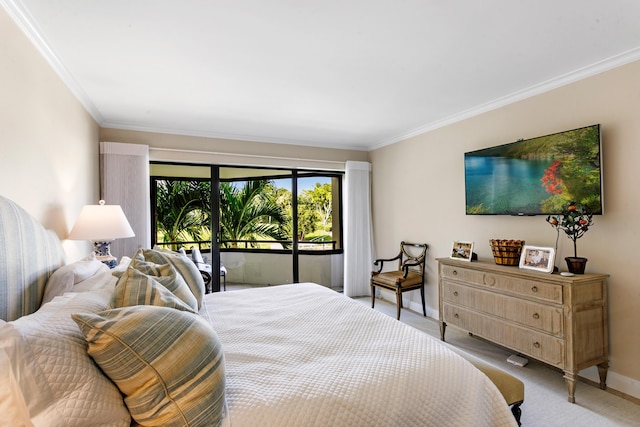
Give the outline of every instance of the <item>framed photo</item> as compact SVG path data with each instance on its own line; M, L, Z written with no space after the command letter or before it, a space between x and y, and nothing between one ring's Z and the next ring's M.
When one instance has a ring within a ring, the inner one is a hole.
M548 247L527 246L525 245L522 249L519 265L520 268L534 270L549 273L553 272L555 257L555 249Z
M455 259L466 261L470 262L472 258L473 250L474 243L465 241L454 241L452 247L451 253L450 254L450 258Z

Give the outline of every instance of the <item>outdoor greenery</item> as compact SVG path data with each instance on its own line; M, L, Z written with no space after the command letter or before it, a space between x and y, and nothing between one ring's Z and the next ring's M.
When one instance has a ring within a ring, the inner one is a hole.
M292 196L289 190L275 187L274 182L269 180L254 180L239 182L220 182L220 223L221 243L222 247L237 247L241 241L243 247L259 248L271 246L257 241L269 241L292 242ZM211 240L211 222L210 181L178 180L158 180L156 205L157 235L159 242L177 242L169 247L176 249L180 246L180 242L205 242ZM298 198L298 240L331 241L332 210L331 185L317 183L313 189L302 191ZM203 243L203 249L210 246ZM282 243L285 248L288 244Z
M156 214L158 242L181 242L207 240L211 239L210 220L210 182L164 180L157 183ZM175 244L168 248L175 250L179 248Z
M237 247L240 240L252 241L251 247L259 247L255 240L276 240L281 241L290 240L286 225L287 214L284 208L276 202L275 192L272 182L265 180L247 181L242 187L223 181L220 186L220 223L222 246Z
M304 190L298 198L298 214L299 222L298 227L300 240L331 240L332 199L331 184L322 184L316 183L312 190Z

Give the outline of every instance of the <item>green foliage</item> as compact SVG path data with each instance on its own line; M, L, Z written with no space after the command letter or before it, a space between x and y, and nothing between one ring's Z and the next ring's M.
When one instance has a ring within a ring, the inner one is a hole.
M210 226L210 184L206 182L193 181L161 180L157 183L156 208L156 215L158 240L165 242L180 242L204 240L211 235Z
M316 231L330 229L332 218L332 188L331 184L324 184L316 183L314 189L302 191L298 198L298 226L299 238L309 240L309 235L313 235Z
M284 225L289 217L284 209L277 201L277 193L271 181L262 180L248 181L241 187L227 182L220 183L220 218L221 238L223 242L230 241L226 246L234 247L238 245L232 241L240 240L292 240Z
M220 231L222 244L226 247L237 247L237 241L268 240L292 241L292 194L288 189L274 187L272 180L256 180L239 183L221 182L220 187ZM173 180L157 180L156 214L157 218L157 240L161 242L177 242L171 249L178 249L180 242L210 241L212 235L210 227L210 210L211 184L207 181ZM316 184L315 189L303 191L298 199L299 239L331 240L331 184ZM252 247L260 247L255 242Z

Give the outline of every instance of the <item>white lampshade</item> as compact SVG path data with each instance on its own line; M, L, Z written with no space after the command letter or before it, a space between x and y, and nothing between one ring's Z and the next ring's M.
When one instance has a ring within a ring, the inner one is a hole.
M135 235L122 209L119 205L106 205L102 199L99 205L87 205L83 207L75 224L69 234L69 239L74 240L90 240L96 242L110 241L114 239L132 237Z

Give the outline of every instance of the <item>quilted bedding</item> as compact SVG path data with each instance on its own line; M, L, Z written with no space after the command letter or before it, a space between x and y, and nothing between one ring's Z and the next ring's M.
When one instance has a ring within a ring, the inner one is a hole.
M512 426L516 423L503 398L492 382L468 362L431 337L331 290L315 284L295 284L264 288L207 294L200 312L213 326L221 340L225 355L227 412L224 425L247 426Z

